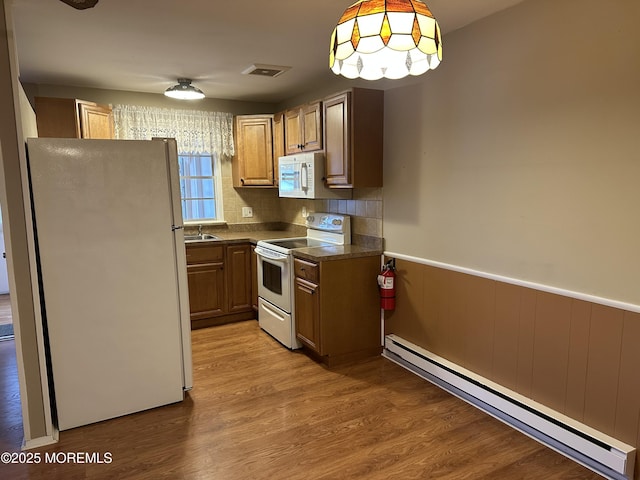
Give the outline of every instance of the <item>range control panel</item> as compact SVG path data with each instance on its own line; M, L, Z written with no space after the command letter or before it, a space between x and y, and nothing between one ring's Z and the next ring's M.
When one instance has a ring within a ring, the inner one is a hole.
M342 233L350 231L350 217L348 216L330 213L319 213L315 212L308 215L306 219L306 224L307 228L336 233Z

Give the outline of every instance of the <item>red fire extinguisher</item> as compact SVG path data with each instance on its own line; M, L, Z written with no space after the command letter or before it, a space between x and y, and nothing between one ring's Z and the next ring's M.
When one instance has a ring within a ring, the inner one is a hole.
M382 271L377 277L381 299L381 308L384 310L395 310L395 276L396 278L394 260L391 260L385 264Z

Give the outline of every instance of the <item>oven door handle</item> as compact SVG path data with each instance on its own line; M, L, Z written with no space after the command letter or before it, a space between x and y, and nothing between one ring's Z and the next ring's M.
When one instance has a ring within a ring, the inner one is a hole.
M255 249L255 253L259 256L267 259L281 262L285 262L288 258L288 255L279 253L280 252L274 252L257 246Z

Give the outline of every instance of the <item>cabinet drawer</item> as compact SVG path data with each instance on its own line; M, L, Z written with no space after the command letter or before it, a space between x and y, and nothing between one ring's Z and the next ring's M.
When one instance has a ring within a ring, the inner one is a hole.
M201 244L197 245L189 244L186 247L186 260L188 265L200 263L217 262L222 262L224 258L224 245L213 245Z
M298 259L294 259L294 268L295 276L311 281L316 283L319 282L319 268L318 264Z

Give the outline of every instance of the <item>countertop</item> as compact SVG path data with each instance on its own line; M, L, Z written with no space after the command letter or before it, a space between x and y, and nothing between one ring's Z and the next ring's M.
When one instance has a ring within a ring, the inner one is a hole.
M381 249L355 245L337 245L328 247L318 247L295 249L293 252L294 257L313 261L317 262L353 258L373 256L378 256L383 253Z
M382 250L378 248L374 248L356 245L337 245L328 247L316 247L296 249L293 252L294 257L300 258L317 262L351 258L382 255ZM236 232L213 232L219 239L192 241L187 241L186 245L200 244L220 242L231 243L240 243L249 242L255 244L261 240L277 239L299 237L304 236L291 231L281 230L254 230L256 231Z
M236 243L249 242L255 244L259 241L264 240L290 238L303 236L290 231L274 230L254 230L256 231L234 232L212 232L221 240L206 240L209 241L222 241ZM187 244L192 243L201 243L206 241L198 241L194 242L187 242Z

